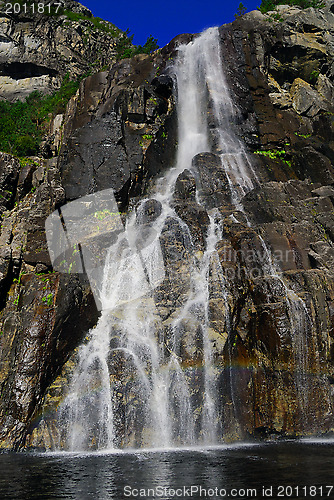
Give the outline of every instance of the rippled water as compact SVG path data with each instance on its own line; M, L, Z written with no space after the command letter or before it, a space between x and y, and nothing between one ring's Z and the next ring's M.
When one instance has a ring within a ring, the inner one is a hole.
M272 492L268 488L273 487L271 498L334 498L334 491L327 487L334 483L334 441L320 442L306 441L302 443L294 442L285 442L262 445L246 445L204 449L173 450L167 451L151 450L129 453L92 453L83 455L66 453L60 454L20 454L8 453L0 455L0 500L9 499L78 499L121 500L127 498L197 499L204 498L266 498L263 492L264 486L268 495ZM202 496L195 490L202 486ZM146 490L156 488L155 497L152 492ZM194 486L192 495L190 486ZM218 495L213 491L218 488Z

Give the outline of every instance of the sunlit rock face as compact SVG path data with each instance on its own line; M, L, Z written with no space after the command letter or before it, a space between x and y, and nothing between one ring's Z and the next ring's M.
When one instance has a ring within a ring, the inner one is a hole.
M181 83L175 77L177 47L194 39L184 34L158 53L112 64L109 70L84 79L78 94L71 100L57 137L61 148L53 148L54 135L50 135L49 146L60 155L47 162L38 159L21 169L16 160L8 155L1 156L1 280L2 302L1 321L2 447L68 448L68 437L58 418L81 357L79 345L98 318L88 283L76 277L47 273L52 270L43 230L45 220L56 208L84 196L112 187L124 219L132 220L137 232L157 231L166 275L136 308L136 325L153 324L155 329L149 341L160 348L155 365L147 361L140 376L132 350L135 344L124 344L125 330L130 327L129 310L114 310L104 317L108 328L108 378L114 399L109 403L114 413L113 430L102 435L101 446L158 446L157 429L165 422L164 442L177 444L229 441L254 436L291 436L333 431L334 219L333 25L334 15L329 8L301 10L281 5L277 13L251 13L219 29L219 49L229 97L224 105L233 103L232 119L225 124L215 84L204 86L201 96L204 111L199 118L205 139L196 150L180 151L180 97ZM165 366L173 392L159 402L168 406L167 421L153 411L145 384L145 375L156 390L164 382L158 370ZM158 179L167 175L181 153L185 164L170 181L169 206L171 211L165 215L165 198L159 196ZM81 442L84 449L100 447L92 425ZM191 293L199 296L197 311L187 306ZM88 350L94 331L85 341ZM37 56L33 63L46 67Z
M23 7L11 9L5 1L0 1L0 99L6 99L10 101L23 100L33 91L37 91L43 94L57 90L66 74L70 75L71 79L75 79L92 71L97 71L115 60L116 51L115 47L121 32L108 22L100 29L90 21L92 14L88 9L77 2L70 0L58 3L52 2L46 5L42 14ZM49 4L53 6L53 10L61 8L62 16L47 15ZM65 13L70 12L77 16L75 21L69 19Z

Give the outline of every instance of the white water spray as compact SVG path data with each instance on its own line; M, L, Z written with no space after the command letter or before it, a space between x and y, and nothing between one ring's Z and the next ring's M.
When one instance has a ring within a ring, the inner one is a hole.
M218 29L212 27L188 45L180 47L178 60L175 67L178 95L178 150L176 164L159 183L154 197L161 205L161 211L154 220L141 226L139 222L148 200L142 201L140 207L128 219L124 230L109 250L104 269L101 291L102 315L95 329L91 331L89 341L79 349L78 363L66 398L59 411L60 421L64 423L65 447L71 450L108 449L124 446L168 447L177 445L214 444L222 439L222 425L219 410L218 368L216 367L210 334L209 304L210 296L210 279L219 280L227 317L228 303L224 277L216 250L216 244L221 238L217 214L212 213L202 258L196 257L188 226L177 216L173 208L174 187L178 176L186 169L191 170L193 157L197 154L211 151L219 155L230 186L232 205L241 210L241 198L256 185L257 179L241 143L229 125L239 112L232 101L224 73L220 52ZM173 220L184 241L188 241L188 260L184 263L189 281L187 295L171 316L168 322L162 318L156 303L155 292L164 281L166 274L160 243L167 225ZM186 343L190 350L194 344L202 346L197 356L200 369L192 369L183 352ZM213 123L208 122L208 102L211 106ZM146 241L143 245L143 226L148 231ZM202 389L194 392L194 384Z

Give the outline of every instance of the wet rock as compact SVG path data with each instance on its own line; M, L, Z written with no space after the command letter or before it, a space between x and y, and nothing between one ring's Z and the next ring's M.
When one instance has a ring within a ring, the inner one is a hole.
M142 181L145 177L147 182L164 168L170 166L175 150L175 138L172 97L161 99L153 83L158 65L164 65L166 61L161 61L161 55L151 56L139 55L131 60L127 59L116 64L109 74L99 73L85 80L81 86L79 96L72 99L64 119L64 138L59 157L59 166L67 199L71 200L109 187L114 189L117 198L126 207L130 196L137 195L143 191ZM159 75L159 81L164 82L164 75ZM134 73L136 78L131 78Z
M152 80L152 85L157 96L164 97L162 98L167 98L171 97L173 89L173 81L171 77L167 75L160 75Z
M188 228L179 220L171 217L166 219L160 238L160 244L164 262L165 273L165 278L162 283L154 290L154 297L157 308L164 320L170 316L186 302L190 292L190 276L192 261L191 254L193 247Z
M96 321L97 314L92 297L87 288L78 278L64 275L50 274L45 278L27 273L21 280L20 284L13 289L13 304L11 312L2 312L1 318L2 328L1 381L3 390L8 396L1 402L1 433L0 437L1 447L17 447L23 444L28 431L33 427L43 395L50 383L55 377L90 326Z
M153 223L161 214L162 210L162 206L160 202L154 199L151 199L144 202L136 211L136 220L138 224Z
M195 179L189 170L184 170L178 177L175 184L174 201L174 207L176 212L179 216L187 225L190 231L193 243L199 250L203 251L205 248L205 240L208 233L208 229L210 222L207 212L200 204L196 202L196 183Z
M186 169L179 175L176 181L175 186L175 193L174 195L177 200L188 200L194 202L196 194L196 183L195 179L189 170Z
M199 196L203 201L206 208L210 209L230 202L230 198L231 194L228 180L221 163L219 156L212 153L200 153L194 157L192 164L198 183Z

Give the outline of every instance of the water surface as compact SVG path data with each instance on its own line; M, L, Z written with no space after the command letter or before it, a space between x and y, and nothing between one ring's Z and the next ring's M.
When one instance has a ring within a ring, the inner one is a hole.
M263 486L269 494L268 488L273 487L271 498L334 498L334 490L325 487L334 484L334 441L321 442L315 441L271 443L273 444L231 446L202 449L196 448L185 450L146 450L138 452L100 453L79 454L71 453L52 454L18 453L7 453L0 455L0 499L41 499L45 500L54 499L110 499L121 500L127 498L162 498L167 500L174 498L265 498ZM191 497L190 486L203 488L202 497L194 489ZM226 496L219 495L219 490L226 491ZM152 491L146 490L157 488L155 497ZM213 490L217 488L218 496ZM315 486L316 490L309 488Z

